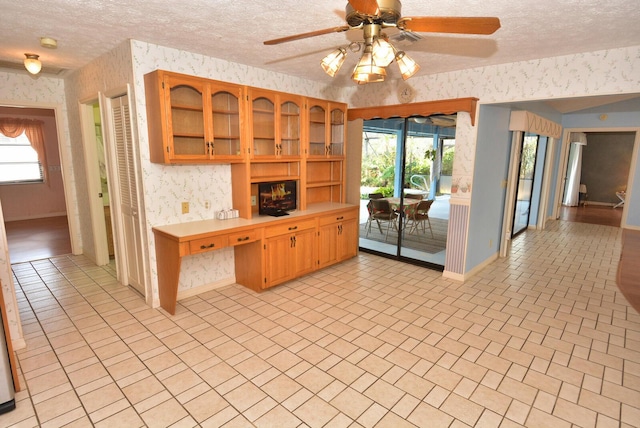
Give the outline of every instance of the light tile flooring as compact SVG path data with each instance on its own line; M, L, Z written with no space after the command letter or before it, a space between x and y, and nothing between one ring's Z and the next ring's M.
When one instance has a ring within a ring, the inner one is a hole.
M530 231L516 239L511 257L497 261L464 283L443 279L440 273L367 254L259 294L234 284L181 302L175 317L146 306L141 296L117 284L111 267L95 267L83 257L60 257L13 265L27 347L18 353L23 391L17 394L17 409L0 417L0 426L16 426L207 427L465 427L617 427L640 426L640 315L626 303L614 284L622 231L614 227L552 221L546 232Z

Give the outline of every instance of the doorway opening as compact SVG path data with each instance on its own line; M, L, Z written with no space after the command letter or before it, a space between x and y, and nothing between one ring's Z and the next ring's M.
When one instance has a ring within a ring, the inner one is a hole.
M56 112L51 108L0 106L0 117L34 120L41 122L45 146L44 160L42 160L44 182L15 184L7 183L0 186L0 198L2 204L4 224L11 263L22 263L71 253L73 249L67 209L67 198L60 156Z
M636 131L602 131L586 130L578 132L571 131L566 156L566 171L563 177L561 204L558 215L560 220L621 227L625 210L626 192L634 156Z

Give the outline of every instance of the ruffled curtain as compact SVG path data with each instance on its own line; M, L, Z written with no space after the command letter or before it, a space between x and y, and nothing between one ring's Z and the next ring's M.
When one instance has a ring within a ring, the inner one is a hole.
M46 160L46 154L44 141L43 122L38 120L14 118L0 118L0 133L1 133L10 138L15 138L19 136L24 132L32 147L36 151L39 160L42 166L43 174L46 178L47 165Z

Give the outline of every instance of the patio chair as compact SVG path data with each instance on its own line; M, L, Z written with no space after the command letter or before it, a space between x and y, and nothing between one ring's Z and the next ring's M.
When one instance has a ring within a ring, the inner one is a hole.
M382 199L371 199L368 204L369 216L366 235L368 238L371 228L371 223L375 220L378 225L381 234L383 233L382 229L381 222L386 222L387 224L385 238L385 242L388 237L389 231L392 226L397 230L397 226L396 222L398 215L394 210L392 210L388 200Z
M426 234L426 225L428 224L432 239L434 236L428 213L434 201L433 198L429 200L424 200L419 203L418 204L412 216L408 219L408 223L409 233L416 232L420 229Z

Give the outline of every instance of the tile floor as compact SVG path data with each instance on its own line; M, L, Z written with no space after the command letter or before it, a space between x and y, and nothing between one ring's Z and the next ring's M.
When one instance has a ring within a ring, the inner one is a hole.
M259 294L236 284L181 301L175 316L147 307L140 296L116 283L112 267L97 267L81 256L66 256L13 265L27 348L18 352L23 391L17 394L17 409L0 417L0 426L201 427L518 427L640 427L640 315L628 305L614 284L622 231L615 227L552 221L545 232L529 231L516 239L511 257L497 261L464 283L443 279L440 273L367 254Z

